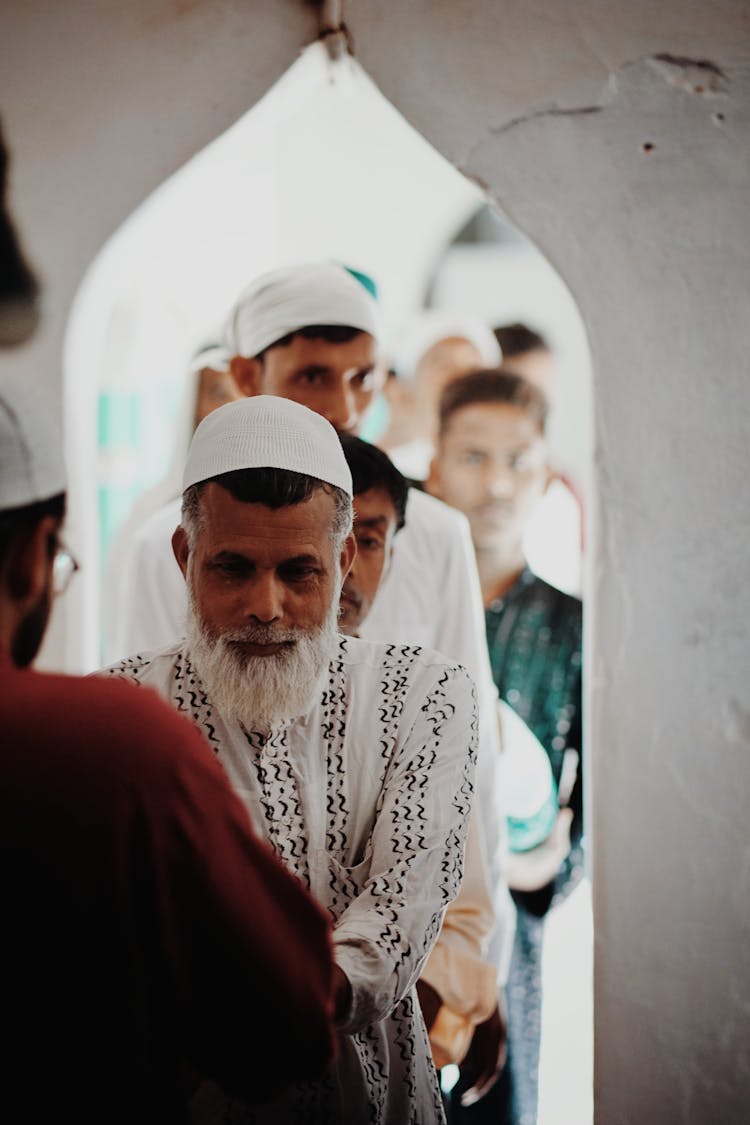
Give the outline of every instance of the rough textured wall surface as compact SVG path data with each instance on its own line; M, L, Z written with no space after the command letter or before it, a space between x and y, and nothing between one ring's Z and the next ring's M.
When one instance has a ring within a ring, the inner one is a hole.
M596 1116L601 1125L744 1122L750 1086L750 862L746 810L750 781L750 725L747 564L750 520L746 486L750 403L747 363L750 33L746 3L570 2L351 0L347 12L359 59L407 118L466 173L479 179L559 268L579 302L590 336L595 376L596 504L588 617L589 647L589 744L594 763L596 982ZM41 375L55 400L64 319L81 272L107 235L158 182L250 105L315 33L313 10L297 3L69 3L5 4L2 11L3 115L16 156L13 201L33 259L47 285L48 316L42 336L10 362Z

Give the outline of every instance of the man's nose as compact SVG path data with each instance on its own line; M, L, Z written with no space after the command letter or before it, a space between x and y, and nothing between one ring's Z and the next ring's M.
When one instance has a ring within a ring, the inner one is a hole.
M494 465L488 469L485 480L485 488L489 496L494 499L503 499L512 495L512 476L510 471L506 466L500 465Z
M275 575L256 575L248 589L245 601L245 613L247 617L252 617L262 624L269 624L280 619L283 613L282 592Z
M348 384L343 382L335 388L330 390L325 403L324 415L334 428L340 431L353 432L358 422L357 408L354 395Z

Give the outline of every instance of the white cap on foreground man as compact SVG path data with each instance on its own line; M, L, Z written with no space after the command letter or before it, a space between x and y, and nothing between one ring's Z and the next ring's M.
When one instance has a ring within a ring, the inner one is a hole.
M340 637L336 629L341 585L353 559L351 476L337 433L326 420L301 405L275 396L258 396L221 407L198 426L186 463L181 523L172 537L175 553L188 585L187 637L158 653L124 660L108 671L153 688L190 717L209 743L258 827L284 862L334 919L335 1013L339 1034L338 1056L327 1078L296 1086L254 1113L253 1121L282 1125L302 1118L325 1125L438 1123L444 1116L414 985L460 883L476 756L476 709L473 686L463 668L429 649ZM236 1111L217 1087L204 1085L194 1101L192 1119L199 1124ZM262 1025L264 1012L251 1015Z

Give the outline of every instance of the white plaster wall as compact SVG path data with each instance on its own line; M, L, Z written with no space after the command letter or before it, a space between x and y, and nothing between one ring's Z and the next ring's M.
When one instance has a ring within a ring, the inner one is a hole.
M594 759L596 986L596 1120L603 1125L744 1122L750 1089L750 850L746 816L750 745L747 564L750 517L746 486L750 389L748 378L748 109L750 46L747 3L735 2L551 0L351 1L347 10L359 59L389 98L447 157L488 185L512 219L534 239L569 283L585 318L594 364L597 514L589 602L589 743ZM58 410L61 341L66 314L82 272L106 237L158 183L250 106L314 33L314 11L300 3L69 0L65 3L5 0L0 17L2 112L15 159L12 202L32 258L47 287L47 317L37 340L0 364L32 373ZM716 66L665 65L654 59L663 53ZM57 626L60 651L74 622L60 618Z

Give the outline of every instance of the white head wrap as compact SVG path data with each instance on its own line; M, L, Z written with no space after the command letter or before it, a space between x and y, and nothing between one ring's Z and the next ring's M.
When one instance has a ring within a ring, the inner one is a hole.
M3 377L0 387L0 512L22 507L46 500L66 491L66 474L62 454L60 435L45 411L37 388L30 389L28 385L13 378Z
M227 372L229 368L230 354L223 346L217 344L205 346L195 353L190 361L188 369L188 377L199 375L201 371L207 368L214 371Z
M319 262L286 267L264 274L249 285L236 302L225 327L224 342L229 355L255 356L288 334L311 325L334 325L355 328L368 333L377 339L380 335L380 321L377 303L366 287L343 266L334 262Z
M393 356L393 364L398 375L404 379L413 379L420 361L433 346L444 340L454 338L465 339L474 345L480 354L482 364L487 367L497 367L501 361L501 349L493 332L484 322L477 318L439 309L428 309L422 311L412 322L401 336Z
M202 421L195 431L188 453L183 479L183 491L193 485L227 472L251 468L280 468L308 475L333 485L352 495L352 477L338 435L330 423L321 416L298 403L276 396L261 395L229 403L216 409Z

